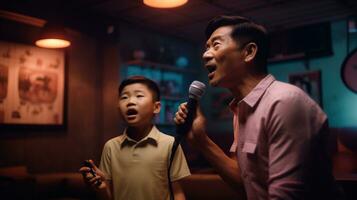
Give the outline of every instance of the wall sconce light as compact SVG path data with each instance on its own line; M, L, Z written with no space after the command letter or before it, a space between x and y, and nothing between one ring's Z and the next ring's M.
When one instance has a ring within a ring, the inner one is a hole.
M47 22L44 26L42 32L39 37L35 43L38 46L44 48L63 48L67 47L71 45L71 43L66 36L66 33L63 26L55 23Z
M189 0L143 0L144 4L151 7L158 8L172 8L181 6L185 4Z

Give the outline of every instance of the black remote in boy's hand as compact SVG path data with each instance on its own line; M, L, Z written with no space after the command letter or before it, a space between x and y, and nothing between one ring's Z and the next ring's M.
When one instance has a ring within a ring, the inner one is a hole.
M89 160L85 160L84 162L83 160L83 166L90 168L89 174L90 173L94 178L96 175L95 171L94 171L92 166Z
M83 166L87 167L91 170L89 172L94 178L96 175L96 174L94 170L92 165L89 160L85 160L83 163ZM95 183L98 187L101 183L101 180L99 180Z

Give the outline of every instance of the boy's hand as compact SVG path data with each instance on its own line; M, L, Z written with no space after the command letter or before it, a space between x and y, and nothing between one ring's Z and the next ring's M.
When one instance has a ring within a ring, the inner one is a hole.
M99 190L103 189L107 187L105 176L105 174L96 166L92 160L89 160L90 166L91 164L91 168L86 166L81 167L79 170L79 172L81 172L83 176L84 182L88 185L95 190ZM95 172L95 176L93 176L90 172L92 167L93 172Z
M207 138L205 127L205 118L202 112L201 111L199 106L197 106L195 119L194 117L193 121L192 126L190 131L187 136L187 138L188 142L193 143L194 145L198 145ZM187 102L180 104L174 118L176 125L183 124L185 121L187 117L188 110L187 106Z

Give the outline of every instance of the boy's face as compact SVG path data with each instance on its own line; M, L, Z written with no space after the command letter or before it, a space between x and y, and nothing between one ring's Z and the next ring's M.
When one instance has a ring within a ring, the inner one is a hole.
M134 83L124 87L119 97L118 106L123 119L127 122L128 126L137 126L151 124L153 119L154 115L160 112L161 105L159 101L155 101L152 93L146 85L139 83Z
M206 43L206 49L203 55L203 59L206 67L209 72L208 76L210 85L215 86L225 87L227 88L234 87L243 75L245 71L244 66L244 58L241 50L239 46L231 36L233 28L230 26L223 26L216 29L209 38Z

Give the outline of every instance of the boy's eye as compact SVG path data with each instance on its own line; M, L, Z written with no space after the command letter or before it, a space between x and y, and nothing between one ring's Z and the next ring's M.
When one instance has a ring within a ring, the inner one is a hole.
M137 99L138 98L144 97L144 95L137 95Z
M120 99L121 100L127 99L129 97L125 96L121 96Z

